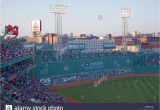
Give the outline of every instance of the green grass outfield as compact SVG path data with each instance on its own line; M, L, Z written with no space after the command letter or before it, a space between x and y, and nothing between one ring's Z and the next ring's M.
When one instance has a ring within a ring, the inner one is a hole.
M65 96L78 100L83 103L134 103L138 102L136 103L158 102L160 97L159 94L160 93L159 86L159 79L160 77L156 76L146 76L144 77L132 77L120 79L105 81L101 83L96 87L95 88L94 83L92 84L88 84L77 86L68 87L66 88L56 89L56 93L57 92L64 95Z

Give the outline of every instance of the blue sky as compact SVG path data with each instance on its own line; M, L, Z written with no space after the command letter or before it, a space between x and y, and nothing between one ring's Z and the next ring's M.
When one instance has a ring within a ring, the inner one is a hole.
M54 32L54 14L50 14L49 6L52 2L54 4L58 3L68 5L67 12L67 14L63 15L63 33L67 33L68 34L72 32L76 35L78 35L81 33L100 35L100 36L111 33L111 34L116 35L121 35L121 21L120 14L121 8L130 8L131 10L131 17L129 20L129 32L132 32L136 30L145 33L156 32L160 31L159 26L158 28L160 16L160 8L159 10L160 5L159 0L0 0L0 29L1 33L4 29L4 26L10 24L14 25L18 25L20 29L20 35L31 35L31 21L37 19L43 20L42 21L42 33L50 32ZM102 15L103 19L102 20L98 20L98 15Z

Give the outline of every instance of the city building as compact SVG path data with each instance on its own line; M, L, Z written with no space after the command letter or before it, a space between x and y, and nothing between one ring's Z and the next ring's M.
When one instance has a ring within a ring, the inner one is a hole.
M46 33L44 36L44 40L46 43L54 45L57 41L57 37L56 34L52 33Z
M158 52L160 52L160 37L141 37L140 40L141 46L141 50L145 50L146 51L150 50Z
M127 47L126 50L132 52L138 52L140 49L140 44L138 42L138 38L136 37L128 36L126 39L126 43ZM114 38L115 39L116 47L115 51L123 51L124 47L123 46L123 37L122 36L119 36Z
M41 36L37 37L26 37L26 42L31 43L42 43L43 40Z

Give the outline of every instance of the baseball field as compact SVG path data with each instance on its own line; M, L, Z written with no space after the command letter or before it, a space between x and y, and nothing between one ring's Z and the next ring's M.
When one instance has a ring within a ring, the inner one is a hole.
M159 101L160 97L159 92L160 94L160 89L159 84L160 76L148 76L140 77L137 76L133 77L123 78L111 80L105 80L101 79L88 84L77 85L73 85L68 87L61 88L57 88L56 91L58 93L69 99L72 99L72 101L83 103L148 103L155 103Z

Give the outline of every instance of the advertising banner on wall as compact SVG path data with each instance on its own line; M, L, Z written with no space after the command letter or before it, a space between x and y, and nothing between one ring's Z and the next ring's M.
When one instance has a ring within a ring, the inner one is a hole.
M69 44L68 47L70 50L84 50L85 48L85 44L83 43L75 44L77 43L71 43L73 44Z
M104 42L103 45L103 49L111 49L116 48L116 44L112 42Z
M90 70L99 69L103 69L104 63L105 62L100 61L96 61L94 62L89 62L82 64L81 65L82 68L84 68L84 70Z
M49 78L42 78L39 80L42 84L47 85L51 85L52 83L52 78L48 77Z

